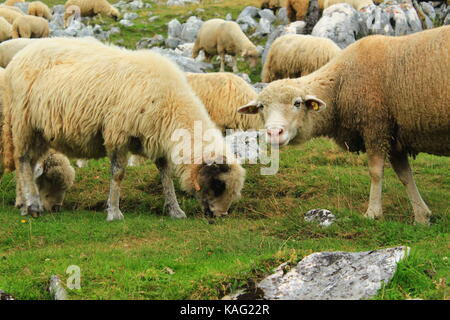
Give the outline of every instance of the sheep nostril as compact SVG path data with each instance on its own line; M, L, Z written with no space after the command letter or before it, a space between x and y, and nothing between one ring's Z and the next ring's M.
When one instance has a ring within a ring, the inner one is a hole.
M280 135L284 132L283 128L271 128L267 130L268 135L271 136L275 136Z

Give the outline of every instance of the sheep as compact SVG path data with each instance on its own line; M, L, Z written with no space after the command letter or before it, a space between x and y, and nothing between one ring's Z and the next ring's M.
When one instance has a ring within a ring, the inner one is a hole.
M0 45L0 67L5 68L14 56L15 54L28 45L36 41L38 41L38 39L17 38L19 39L14 39L3 42Z
M13 10L9 8L4 7L0 7L0 17L6 18L5 19L9 22L7 23L13 24L16 18L20 17L24 16L24 14L15 10Z
M81 17L81 8L75 5L71 5L65 8L64 19L64 26L67 27L68 27L70 18L79 20Z
M47 5L40 1L34 1L29 4L28 9L28 15L31 15L44 18L48 20L52 20L52 16L51 11Z
M195 59L201 50L203 50L207 61L210 61L214 55L219 55L221 63L220 66L220 71L223 72L225 64L225 54L233 55L233 72L238 72L236 55L240 55L243 57L248 59L252 68L256 66L257 60L259 54L255 46L242 31L237 23L232 21L226 21L222 19L212 19L205 22L201 27L197 36L193 49L193 58Z
M263 67L262 76L262 81L267 83L276 80L286 78L295 78L307 75L318 69L340 53L341 49L331 40L326 38L322 38L305 35L289 34L277 38L270 47L266 60Z
M5 168L12 170L17 162L17 172L25 201L24 211L31 214L41 212L42 208L37 188L31 176L32 165L50 147L70 157L81 158L97 158L107 156L111 159L111 182L107 208L107 221L124 219L119 207L120 185L124 176L128 152L147 157L154 161L160 171L167 208L171 217L186 218L177 201L171 175L178 177L182 189L196 195L205 213L212 216L226 215L231 203L239 197L244 182L245 170L233 159L221 133L209 117L205 108L189 86L183 72L168 59L148 50L132 51L105 45L91 39L50 38L40 40L22 49L9 64L5 72L5 122L3 130ZM197 128L201 126L206 131L203 149L194 144L194 155L189 151L198 134Z
M66 9L71 6L74 5L79 7L81 11L81 16L83 17L88 16L92 17L93 16L100 15L110 17L118 21L120 15L119 11L111 5L108 1L104 0L68 0L65 4Z
M48 37L49 33L49 25L48 21L43 18L29 15L19 17L14 20L12 27L12 39L21 38L37 38Z
M211 118L221 130L232 129L246 130L251 129L258 129L263 127L263 123L259 118L252 116L238 113L236 109L251 100L256 98L257 94L253 87L245 82L242 78L231 73L207 73L203 74L193 73L187 73L187 79L189 84L196 94L204 104Z
M346 48L340 55L312 74L296 79L286 79L272 82L261 92L256 100L238 110L244 113L259 113L264 118L269 140L284 145L290 142L299 143L318 136L326 136L332 138L344 149L355 152L367 152L371 183L369 205L365 215L370 218L382 217L382 181L385 158L388 157L401 182L405 185L413 208L416 223L428 223L431 212L417 190L408 160L408 155L414 156L422 152L450 157L450 114L449 109L450 89L450 25L400 37L376 36L365 37Z
M3 4L0 4L0 8L4 8L12 10L21 14L22 15L24 15L24 12L19 8L15 6L11 6Z
M3 4L7 6L13 6L17 3L21 2L25 2L25 0L6 0Z
M307 14L309 6L309 0L287 0L286 5L287 15L290 22L293 22L301 20L305 20L305 18Z
M0 42L2 42L11 38L12 30L12 26L2 17L0 17Z
M260 3L260 8L263 9L269 9L275 12L275 13L281 8L286 7L286 0L261 0Z
M33 171L34 179L38 186L40 198L43 202L43 206L46 211L59 211L63 203L65 193L73 184L75 172L68 159L63 155L52 150L51 150L39 159ZM16 186L17 191L16 206L20 208L22 204L20 188L19 182ZM0 67L0 96L3 96L4 69ZM3 124L3 109L1 99L0 101L0 130L2 130ZM3 144L0 140L0 162L2 162L3 152ZM3 174L3 166L0 164L0 178Z
M352 6L355 10L359 10L367 6L374 5L374 2L371 0L324 0L324 9L325 9L333 5L341 3L346 3Z

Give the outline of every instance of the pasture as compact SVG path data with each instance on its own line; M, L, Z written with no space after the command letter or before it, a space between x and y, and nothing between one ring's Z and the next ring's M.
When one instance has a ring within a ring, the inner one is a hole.
M419 190L433 213L430 226L414 225L414 216L404 188L388 164L383 187L383 220L369 220L362 216L367 207L370 184L366 155L352 154L341 150L330 140L323 138L298 146L288 146L280 151L280 167L277 175L263 176L258 173L262 165L245 165L247 176L241 199L233 205L229 216L217 219L212 224L204 217L196 199L182 192L176 184L178 201L189 218L181 220L170 219L163 210L164 199L157 169L151 162L135 167L128 167L121 190L121 208L126 219L107 223L105 210L110 178L110 164L106 159L90 160L87 168L77 168L75 186L67 193L62 213L44 213L40 218L22 217L14 207L15 193L14 173L5 174L0 181L0 288L20 299L52 299L47 290L49 277L55 273L64 281L69 277L65 270L73 264L81 269L81 290L67 290L70 299L219 299L240 288L253 288L254 283L267 275L280 264L287 261L295 264L305 256L317 251L363 251L402 245L411 247L410 257L401 262L392 281L379 292L375 299L450 299L450 158L421 154L411 162ZM167 23L175 17L183 23L193 14L205 20L216 17L224 18L230 12L234 20L244 7L258 4L258 0L204 0L202 4L171 8L145 0L152 4L152 8L138 10L139 17L133 27L120 26L122 33L113 35L108 41L132 49L138 40L158 34L167 35ZM331 210L338 218L328 229L303 220L304 213L317 207ZM248 73L253 82L260 81L261 64L252 69L241 59L238 70ZM108 18L95 18L91 24L99 23L106 29L119 24ZM153 23L148 23L148 10L160 17ZM49 6L65 3L61 0L43 0Z

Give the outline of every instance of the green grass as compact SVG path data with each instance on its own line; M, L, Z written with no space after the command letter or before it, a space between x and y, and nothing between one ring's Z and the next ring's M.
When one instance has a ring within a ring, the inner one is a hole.
M295 263L312 252L341 250L356 251L406 245L412 247L410 257L401 263L392 281L380 291L376 299L449 299L450 265L450 225L449 221L450 187L450 158L421 155L412 162L418 186L434 214L431 227L414 225L412 210L403 187L390 168L386 169L384 187L384 219L375 222L361 217L367 206L369 186L366 156L340 151L335 144L325 139L317 139L298 147L290 146L282 150L279 174L272 176L260 176L260 166L247 166L247 179L241 200L233 206L232 214L210 225L202 215L196 200L178 190L179 201L189 218L181 221L168 218L162 210L164 201L156 168L150 163L140 167L128 168L122 191L121 207L126 216L124 221L107 223L104 209L109 187L109 165L106 160L90 161L88 168L77 169L76 183L67 195L63 212L44 215L37 219L24 218L13 208L15 184L13 174L4 175L0 183L0 288L21 299L51 299L46 289L50 276L57 273L64 282L68 277L66 270L71 264L81 267L81 290L68 290L71 299L218 299L233 290L247 287L267 274L280 263L287 261ZM134 49L137 41L144 37L167 33L167 23L175 17L182 22L194 14L204 19L223 17L230 11L234 19L246 5L257 5L257 0L207 1L197 5L175 8L152 4L153 8L139 11L140 16L131 28L121 27L121 33L109 40ZM303 221L303 213L314 208L328 208L338 217L336 223L327 229ZM253 81L259 81L260 67L250 70L245 62L239 61L240 70L249 73ZM148 10L161 17L152 24L147 23ZM107 26L117 24L110 19L104 18L92 21ZM44 2L52 5L64 2L56 0ZM204 12L195 12L200 7Z
M125 221L107 223L103 211L108 189L108 164L106 160L90 161L88 168L78 169L76 184L67 196L64 212L44 215L37 219L23 218L12 206L14 199L13 174L7 174L0 183L0 288L15 295L18 299L49 299L49 295L45 289L50 275L57 274L65 281L69 276L65 273L68 266L77 264L81 269L81 290L69 290L69 297L75 299L216 299L235 289L245 287L267 274L275 267L286 260L297 262L304 256L313 252L342 250L357 251L404 245L412 247L411 256L401 264L392 282L380 291L376 299L448 299L450 230L448 217L450 192L449 159L421 154L413 163L419 188L435 215L431 227L414 225L412 212L404 190L391 169L387 168L384 192L385 219L375 222L362 217L367 204L369 184L365 156L358 156L341 151L329 140L317 139L299 147L288 147L282 151L280 172L274 176L259 176L259 166L247 166L248 175L242 198L233 208L231 215L212 224L202 217L199 206L193 198L178 190L180 203L188 215L188 219L180 221L167 218L162 211L163 198L156 168L151 163L128 169L123 189L121 206L125 214ZM336 214L338 222L326 229L303 221L303 214L311 208L328 208ZM171 275L167 268L176 272Z

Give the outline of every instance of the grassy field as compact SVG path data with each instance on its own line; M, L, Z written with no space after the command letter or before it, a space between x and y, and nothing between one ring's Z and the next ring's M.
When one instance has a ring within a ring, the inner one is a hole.
M236 289L250 287L279 264L286 261L296 263L304 256L317 251L359 251L403 245L412 247L410 258L401 262L393 280L380 291L376 299L449 299L450 269L450 159L421 154L412 163L419 188L434 214L430 227L414 225L412 210L403 187L390 167L386 169L384 188L384 220L372 221L362 217L368 202L369 181L366 156L342 152L328 139L317 139L301 146L284 148L281 153L281 168L276 176L260 176L258 165L246 165L247 177L242 199L233 206L231 215L211 224L204 218L195 199L178 190L179 203L189 217L184 220L174 220L164 215L162 190L156 168L152 163L128 169L122 192L121 206L126 220L110 223L106 222L105 204L109 186L109 163L105 160L90 160L88 168L77 169L76 183L67 196L63 212L44 215L38 219L24 218L13 208L15 184L13 174L4 175L0 183L0 288L21 299L51 299L46 289L50 275L57 274L65 281L69 276L65 271L71 264L81 268L81 289L68 291L71 299L218 299ZM121 27L123 32L110 40L133 49L138 39L168 32L166 23L176 17L182 22L194 14L202 18L223 17L230 11L235 19L245 5L256 4L256 0L207 1L200 5L176 8L153 4L151 9L141 10L135 26L130 28ZM304 212L314 208L327 208L337 216L337 223L325 229L303 220ZM249 70L242 61L240 66L257 82L260 69ZM153 25L147 24L148 10L161 17ZM115 25L111 20L102 18L102 24ZM63 1L44 1L52 6Z

